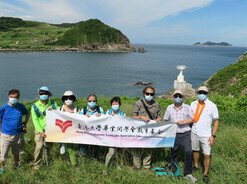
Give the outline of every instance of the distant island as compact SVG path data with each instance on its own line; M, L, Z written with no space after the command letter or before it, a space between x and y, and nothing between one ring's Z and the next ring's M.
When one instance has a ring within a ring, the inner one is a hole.
M192 45L199 46L232 46L232 45L226 42L219 42L221 43L211 42L210 41L203 43L197 42Z
M105 24L97 19L92 19L75 23L50 24L45 22L29 21L23 20L19 18L7 17L0 17L0 51L4 52L13 51L73 51L77 52L81 51L102 52L126 52L133 51L134 48L132 47L128 38L121 31L111 27Z

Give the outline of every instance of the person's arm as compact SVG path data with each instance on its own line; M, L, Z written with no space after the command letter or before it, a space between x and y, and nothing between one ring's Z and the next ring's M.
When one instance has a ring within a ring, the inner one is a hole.
M186 120L181 120L177 121L177 124L184 125L185 124L189 124L193 123L193 119L184 119Z
M212 145L214 144L214 140L216 136L217 131L219 126L219 121L220 120L217 119L213 120L213 125L214 123L213 128L212 134L209 139L209 144Z

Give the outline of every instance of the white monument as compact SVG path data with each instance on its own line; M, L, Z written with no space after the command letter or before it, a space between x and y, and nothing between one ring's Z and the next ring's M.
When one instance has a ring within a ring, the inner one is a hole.
M195 90L193 89L191 84L188 83L184 80L183 69L184 71L187 67L184 65L177 65L176 68L181 71L180 72L178 76L177 75L177 80L174 81L174 90L180 90L187 96L193 96L195 94Z

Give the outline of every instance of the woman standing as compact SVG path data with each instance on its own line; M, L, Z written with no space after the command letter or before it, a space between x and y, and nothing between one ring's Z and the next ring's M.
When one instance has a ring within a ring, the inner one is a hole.
M75 105L74 103L76 100L76 98L72 91L66 91L62 97L61 98L63 102L63 104L60 108L59 107L60 111L72 113L78 113L78 109ZM66 150L68 152L69 158L72 166L75 166L77 164L76 157L76 153L78 149L78 146L74 144L66 144L66 146L63 142L60 149L60 154L65 154Z

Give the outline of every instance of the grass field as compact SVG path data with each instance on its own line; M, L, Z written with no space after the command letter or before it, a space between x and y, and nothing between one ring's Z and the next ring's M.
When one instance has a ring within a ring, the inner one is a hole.
M33 174L30 164L33 160L34 142L33 126L30 119L28 126L28 133L25 135L27 148L26 153L21 157L22 165L19 169L14 169L11 167L12 159L10 155L7 164L6 172L0 176L0 183L3 184L29 184L76 183L110 183L138 184L169 183L178 183L176 184L189 183L183 177L177 178L169 176L157 176L150 171L141 170L139 171L133 171L131 167L131 159L130 154L126 153L127 156L125 160L126 164L121 170L117 170L114 163L109 168L107 177L101 173L104 169L104 159L108 150L105 146L101 148L99 158L95 160L78 155L79 166L75 167L70 167L68 159L67 159L59 155L59 145L55 144L52 150L52 155L53 159L49 167L45 166ZM247 130L246 125L247 119L246 112L246 108L238 109L237 105L232 105L229 109L232 111L228 111L226 105L229 105L229 100L221 100L229 97L221 97L217 96L211 98L218 102L221 117L220 126L212 152L212 161L210 171L210 175L211 183L233 184L237 183L238 184L247 183L247 138L246 134ZM170 149L154 149L153 160L153 166L164 166L167 162L168 164ZM122 109L126 112L128 116L131 114L132 107L137 98L122 97ZM109 109L109 98L101 97L99 99L99 104L105 109ZM158 99L161 105L163 114L168 104L171 103L171 100ZM194 173L198 180L198 183L202 183L202 168L198 172ZM83 107L86 103L85 99L81 99L77 102L79 107ZM182 153L179 164L182 169L183 167L183 157ZM237 104L238 99L232 99L232 103ZM26 102L25 104L29 107L32 102ZM188 102L190 102L194 99L189 99Z

